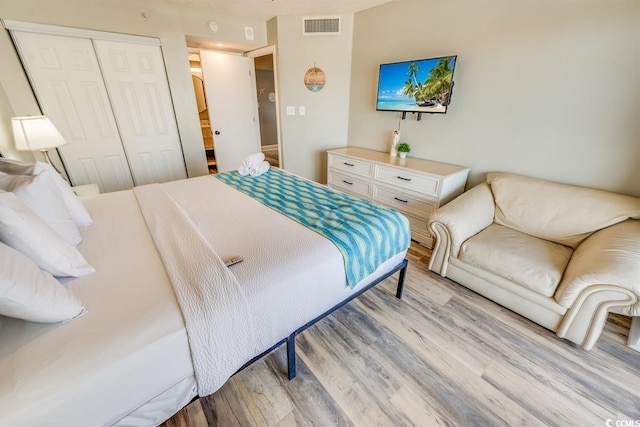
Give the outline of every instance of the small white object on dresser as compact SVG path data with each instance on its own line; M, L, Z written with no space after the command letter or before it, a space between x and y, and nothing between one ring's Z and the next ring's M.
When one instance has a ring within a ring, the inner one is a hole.
M412 239L429 248L433 248L433 239L427 227L428 216L434 210L452 200L463 192L470 169L465 167L415 158L400 159L389 155L388 153L353 147L328 151L328 165L327 178L329 187L366 199L380 205L389 206L401 212L409 219Z
M80 198L95 196L100 194L99 187L95 184L87 184L83 185L71 187L74 193Z

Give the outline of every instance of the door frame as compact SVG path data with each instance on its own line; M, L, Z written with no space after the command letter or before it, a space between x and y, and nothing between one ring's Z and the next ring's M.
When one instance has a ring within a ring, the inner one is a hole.
M278 147L279 165L280 169L285 169L285 158L282 144L281 131L280 104L279 93L279 83L278 72L277 53L275 45L270 45L268 46L249 51L244 53L245 56L255 59L257 57L265 56L271 54L273 59L274 83L275 91L276 123L277 143ZM255 61L254 63L254 76L255 74ZM256 100L258 95L256 94Z

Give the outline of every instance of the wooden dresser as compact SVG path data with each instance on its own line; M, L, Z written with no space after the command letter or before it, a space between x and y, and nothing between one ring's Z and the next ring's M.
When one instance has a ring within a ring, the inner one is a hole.
M433 248L433 238L426 227L429 213L463 193L470 168L420 159L392 157L388 153L353 147L340 149L328 151L328 163L327 180L330 187L368 200L378 204L394 208L403 213L410 220L412 239L429 248Z

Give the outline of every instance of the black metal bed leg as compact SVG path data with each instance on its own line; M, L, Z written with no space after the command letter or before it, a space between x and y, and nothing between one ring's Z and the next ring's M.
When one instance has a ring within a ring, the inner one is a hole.
M296 376L296 365L295 342L295 333L289 336L286 341L287 349L288 378L289 380L293 380Z
M396 298L401 299L402 297L403 292L404 288L405 277L408 265L408 262L405 258L404 262L404 266L401 269L399 275L398 284L396 294Z

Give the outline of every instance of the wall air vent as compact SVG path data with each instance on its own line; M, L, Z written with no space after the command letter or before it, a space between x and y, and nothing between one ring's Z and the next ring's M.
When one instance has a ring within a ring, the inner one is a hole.
M303 35L340 35L340 17L336 16L324 16L320 17L303 17Z

